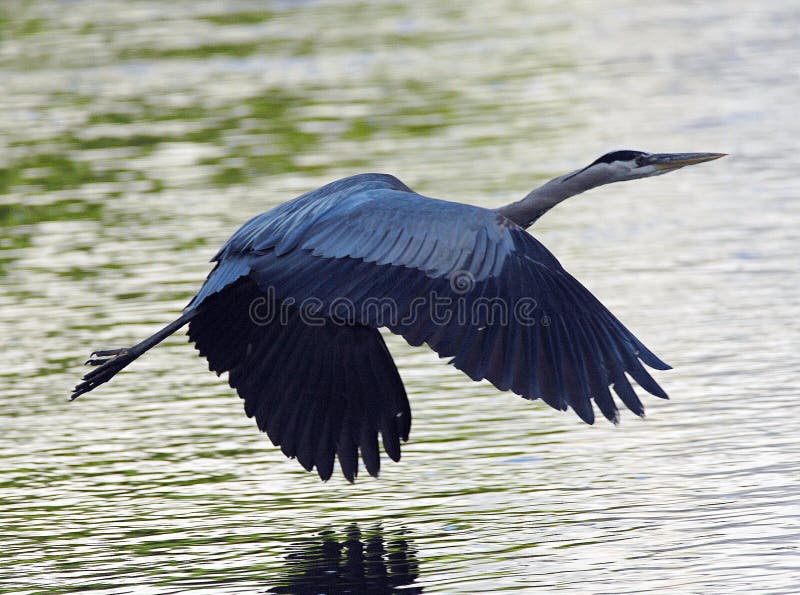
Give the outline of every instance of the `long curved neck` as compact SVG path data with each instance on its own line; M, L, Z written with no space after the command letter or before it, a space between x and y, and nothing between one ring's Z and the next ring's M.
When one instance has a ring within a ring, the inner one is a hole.
M615 181L605 168L588 167L555 178L530 192L521 200L497 209L497 212L523 228L528 228L544 214L558 204L566 199L586 191L592 188Z

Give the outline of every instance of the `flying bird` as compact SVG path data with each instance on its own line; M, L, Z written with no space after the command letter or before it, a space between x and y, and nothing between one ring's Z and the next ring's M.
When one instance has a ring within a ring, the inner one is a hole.
M611 389L628 409L641 417L645 412L629 378L654 397L668 397L644 367L669 369L555 259L526 229L563 200L604 184L659 175L724 156L717 153L658 154L624 150L607 153L585 167L551 180L516 202L493 210L419 195L392 175L367 173L337 180L252 218L233 234L211 261L216 264L199 291L176 320L133 347L96 351L86 363L95 366L74 389L72 400L106 382L142 354L188 323L188 337L216 374L228 372L228 382L244 401L245 412L284 454L328 481L336 458L347 481L356 480L359 454L367 471L377 478L380 468L379 433L387 456L397 462L411 428L411 410L402 380L378 328L385 327L415 347L424 343L474 380L486 379L499 389L564 410L571 408L586 423L594 423L596 406L605 418L616 423L619 411Z

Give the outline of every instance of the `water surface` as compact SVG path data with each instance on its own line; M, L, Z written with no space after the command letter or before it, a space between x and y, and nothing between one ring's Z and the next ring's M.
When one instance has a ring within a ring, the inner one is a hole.
M660 3L528 2L461 3L454 6L346 1L235 3L199 2L13 2L0 7L0 336L2 347L0 418L0 512L2 519L0 591L19 593L306 592L366 591L471 592L517 589L587 593L654 592L680 593L793 592L800 581L798 390L799 183L797 175L800 15L795 2ZM647 420L624 414L621 425L586 426L574 417L473 382L426 351L389 340L411 398L415 422L400 464L385 463L379 481L365 475L353 486L336 475L327 485L282 456L242 413L237 395L212 374L179 332L100 390L66 403L91 349L132 344L175 318L205 277L214 251L246 218L337 177L364 171L392 172L421 193L492 207L517 199L535 185L619 147L660 151L725 151L732 157L661 178L604 187L560 206L535 227L536 236L652 349L676 368L656 376L673 400L647 400Z

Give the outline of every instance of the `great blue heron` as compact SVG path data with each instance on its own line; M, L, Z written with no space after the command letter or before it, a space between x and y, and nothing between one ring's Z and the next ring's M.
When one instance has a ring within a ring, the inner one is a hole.
M552 180L512 204L494 210L424 197L389 174L362 174L338 180L298 197L248 221L219 249L207 280L177 320L133 347L94 352L87 363L96 366L73 391L72 400L104 383L139 356L188 323L188 336L216 373L229 372L228 382L244 400L245 411L288 457L295 457L307 471L315 467L323 481L331 477L335 455L347 480L357 478L359 449L367 472L377 477L380 466L378 434L390 459L400 459L400 439L407 441L411 422L410 407L401 378L378 329L385 326L415 346L425 343L474 380L486 379L502 391L509 390L528 399L540 398L556 409L572 408L587 424L595 421L592 399L606 418L616 423L619 414L609 386L629 409L641 417L645 411L625 374L653 396L668 397L641 364L661 370L670 368L645 347L525 229L561 201L600 185L658 175L724 156L716 153L656 154L626 150L607 153L585 167Z

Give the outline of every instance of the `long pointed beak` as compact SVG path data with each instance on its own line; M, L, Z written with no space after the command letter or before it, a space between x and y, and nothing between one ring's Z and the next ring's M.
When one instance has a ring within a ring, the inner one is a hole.
M677 153L673 154L652 154L648 157L648 161L658 170L666 170L670 171L690 165L696 164L721 158L727 155L723 153Z

